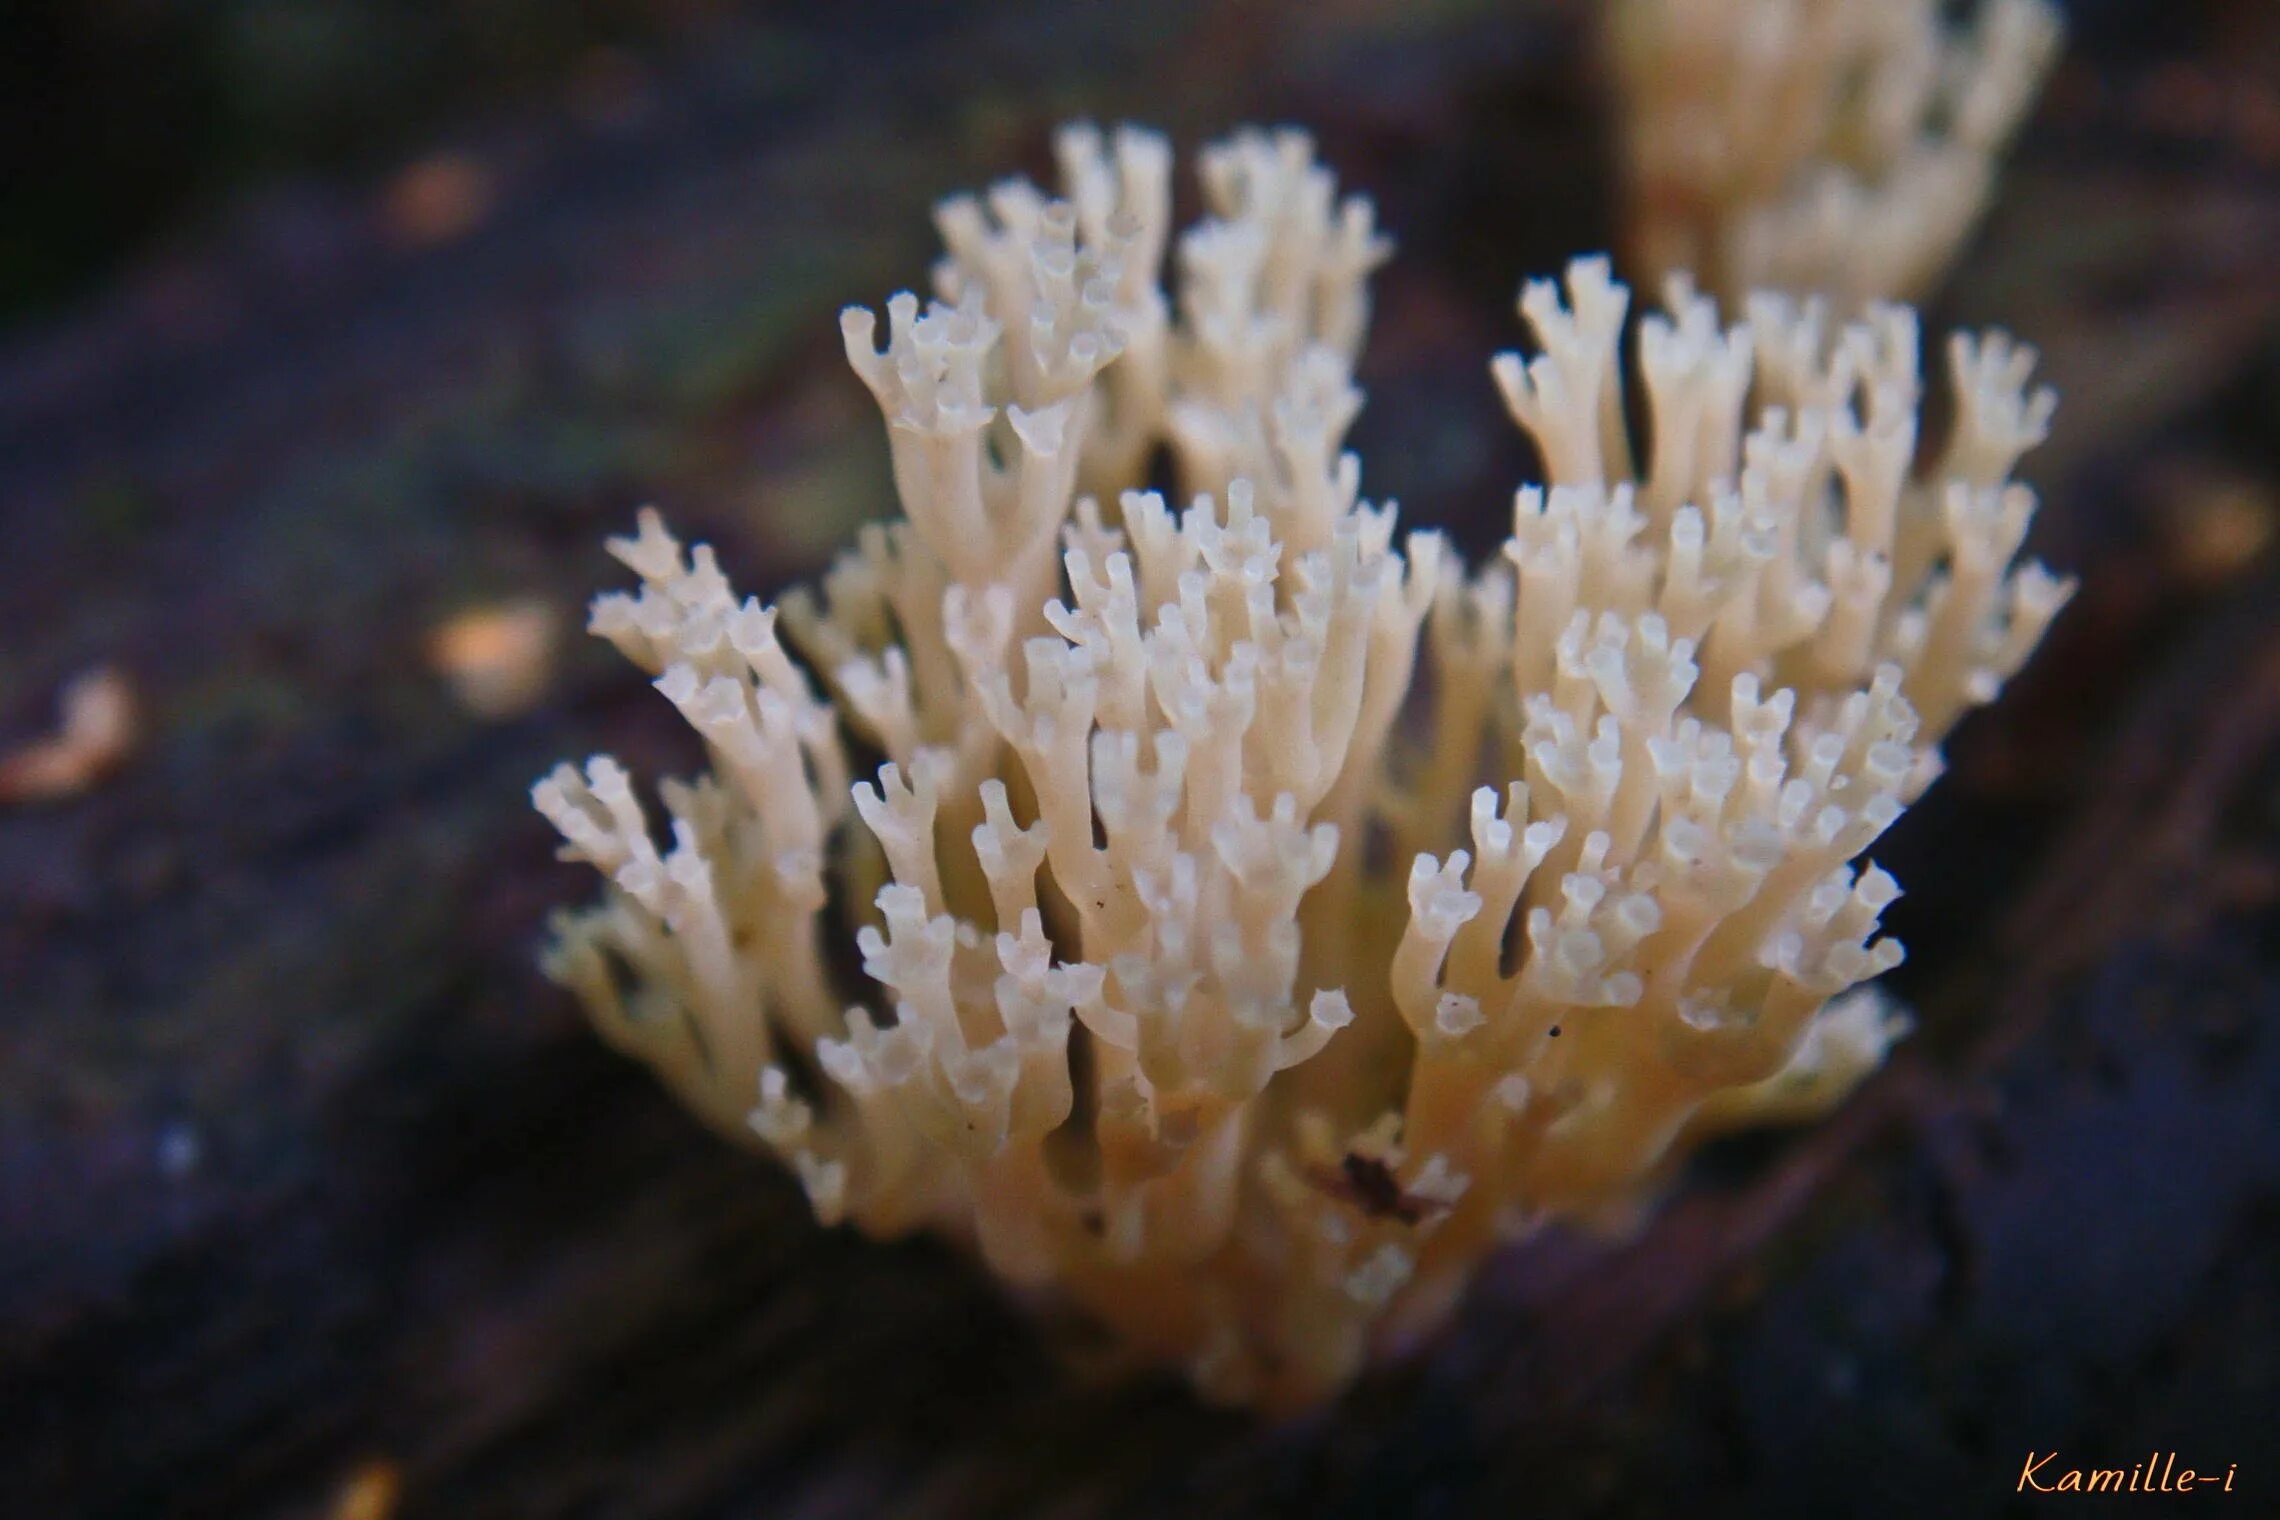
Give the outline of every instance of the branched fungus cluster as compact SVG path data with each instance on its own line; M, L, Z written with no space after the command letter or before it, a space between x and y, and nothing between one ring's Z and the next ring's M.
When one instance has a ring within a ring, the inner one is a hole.
M2050 0L1655 0L1608 0L1605 17L1627 171L1631 254L1649 272L1691 271L1723 297L1764 286L1824 294L1848 308L1877 298L1921 299L1941 275L1988 203L1999 159L2057 54L2062 27Z
M598 906L561 916L547 968L699 1115L784 1157L822 1216L885 1237L925 1227L970 1245L1002 1279L1104 1325L1137 1362L1182 1367L1209 1397L1282 1409L1318 1400L1443 1319L1484 1255L1547 1218L1622 1218L1706 1131L1824 1112L1880 1060L1900 1021L1864 984L1900 959L1877 919L1899 888L1860 856L1937 774L1940 735L2020 666L2071 588L2017 555L2035 500L2010 474L2051 417L2028 351L1995 332L1948 343L1955 423L1941 448L1920 449L1916 317L1891 305L1838 325L1818 301L1756 295L1730 320L1680 277L1625 336L1629 293L1592 259L1521 296L1537 352L1497 358L1493 378L1546 464L1547 483L1519 490L1502 558L1481 570L1361 496L1361 465L1345 449L1371 271L1388 253L1365 199L1339 196L1304 134L1244 132L1201 157L1208 219L1169 244L1170 151L1148 132L1061 134L1059 198L1019 181L943 205L935 294L844 315L847 357L883 411L903 517L865 530L812 593L739 600L706 547L683 548L653 512L611 549L641 584L595 601L592 622L704 736L712 769L647 801L606 756L542 780L535 801L606 884ZM850 924L867 986L843 986L825 937ZM1643 437L1625 425L1626 369L1645 395ZM1145 487L1167 467L1180 501Z

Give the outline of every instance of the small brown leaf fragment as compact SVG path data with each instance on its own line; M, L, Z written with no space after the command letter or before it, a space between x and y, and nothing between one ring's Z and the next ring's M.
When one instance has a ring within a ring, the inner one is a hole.
M131 751L141 730L138 706L132 685L117 668L105 665L79 675L64 688L59 700L60 720L56 732L0 756L0 805L59 800L80 794L117 769Z
M431 630L426 644L429 666L443 676L462 705L478 716L501 719L527 710L539 700L553 668L556 626L551 610L541 602L527 599L468 609L453 615Z
M456 240L480 224L488 215L495 199L495 177L479 160L465 153L444 151L412 163L396 175L383 192L380 215L383 228L398 241L410 247L429 247Z
M330 1520L390 1520L397 1510L402 1486L400 1470L394 1463L384 1459L374 1459L356 1470L343 1485L330 1512Z

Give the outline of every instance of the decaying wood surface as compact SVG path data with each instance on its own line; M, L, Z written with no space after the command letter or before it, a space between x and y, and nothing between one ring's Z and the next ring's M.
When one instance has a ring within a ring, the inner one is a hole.
M75 796L0 811L0 1510L23 1516L1341 1514L2003 1513L2029 1449L2126 1464L2157 1448L2208 1471L2239 1462L2242 1503L2270 1505L2280 1462L2280 734L2280 27L2268 7L2177 6L2177 45L2148 51L2114 6L2082 6L2079 43L1935 322L2003 320L2040 345L2065 398L2056 439L2028 468L2048 499L2038 547L2086 585L2031 672L1953 745L1953 772L1879 852L1913 894L1894 912L1920 1035L1831 1123L1720 1148L1635 1240L1542 1240L1499 1261L1446 1341L1309 1422L1276 1430L1201 1409L1170 1383L1098 1388L1070 1375L974 1270L925 1241L882 1247L814 1228L794 1187L762 1160L722 1148L591 1038L530 963L544 910L588 892L522 798L552 759L606 746L651 772L694 759L672 712L574 627L581 600L610 577L598 540L657 498L761 591L807 572L887 490L876 416L838 363L834 311L920 275L931 198L1039 155L1056 114L1143 115L1194 141L1242 118L1306 120L1404 243L1383 283L1360 444L1372 487L1480 548L1528 462L1484 383L1518 277L1608 239L1604 108L1573 9L1192 4L1011 7L987 26L736 28L591 100L477 131L387 185L282 194L0 358L0 748L36 740L73 675L115 666L137 696L137 748ZM469 711L435 663L439 628L534 598L556 616L563 653L528 711Z

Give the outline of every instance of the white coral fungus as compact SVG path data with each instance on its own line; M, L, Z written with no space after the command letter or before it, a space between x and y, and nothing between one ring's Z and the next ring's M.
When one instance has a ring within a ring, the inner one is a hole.
M1633 442L1619 402L1627 292L1593 259L1521 296L1540 352L1498 358L1494 378L1548 463L1549 485L1520 490L1502 562L1469 574L1441 538L1362 500L1359 462L1344 450L1370 270L1387 254L1365 199L1339 196L1302 133L1245 133L1203 155L1209 218L1178 241L1174 297L1161 291L1170 155L1156 135L1065 131L1062 200L1020 181L942 206L937 295L844 315L848 357L884 412L904 519L865 531L812 595L739 601L705 546L684 550L652 511L611 549L642 585L596 600L591 626L646 670L708 742L712 774L661 788L669 843L612 759L556 770L534 800L608 884L599 907L561 917L548 968L700 1115L777 1151L825 1218L886 1236L926 1226L971 1244L1000 1276L1102 1321L1137 1360L1184 1367L1209 1396L1287 1409L1336 1392L1372 1355L1431 1329L1496 1242L1542 1218L1620 1213L1702 1128L1821 1112L1879 1061L1898 1024L1852 990L1900 960L1876 922L1898 887L1858 857L1937 773L1936 738L2020 665L2070 588L2016 555L2034 503L2011 466L2045 431L2053 398L2026 385L2034 355L1997 333L1951 341L1957 427L1919 474L1916 319L1899 307L1832 329L1819 306L1761 296L1732 324L1679 280L1635 332L1652 444ZM824 941L844 916L873 989L851 1007ZM1189 506L1140 487L1164 444ZM884 761L850 786L849 747Z
M1921 298L1942 275L1987 202L1998 157L2025 116L2058 49L2063 25L2047 0L1749 0L1611 0L1605 11L1628 168L1632 254L1650 272L1691 270L1722 296L1735 296L1759 286L1825 293L1849 312L1868 299Z

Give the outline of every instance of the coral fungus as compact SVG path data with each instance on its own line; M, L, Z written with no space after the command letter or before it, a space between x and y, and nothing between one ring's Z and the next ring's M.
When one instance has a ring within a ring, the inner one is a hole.
M2020 123L2057 51L2062 23L2050 0L1973 0L1968 26L1949 26L1939 0L1611 0L1605 12L1625 138L1633 257L1648 271L1690 271L1726 298L1763 286L1825 294L1850 308L1865 300L1921 297L1944 271L1987 202L1999 153Z
M1539 352L1498 358L1494 381L1545 460L1547 484L1519 490L1501 563L1470 573L1441 538L1362 500L1359 462L1344 450L1371 271L1387 254L1366 199L1339 197L1303 133L1244 133L1202 155L1208 218L1178 240L1166 298L1169 149L1148 132L1063 132L1061 199L1018 180L943 205L936 295L844 314L847 357L884 412L902 520L866 529L813 594L739 601L706 546L684 549L653 512L611 548L642 584L595 601L591 627L647 672L707 741L712 774L660 787L669 843L615 761L557 768L534 799L607 884L599 906L561 916L547 967L702 1117L782 1155L822 1216L883 1237L925 1227L970 1244L1001 1278L1105 1325L1136 1362L1183 1367L1209 1397L1279 1409L1314 1402L1441 1321L1484 1254L1547 1217L1621 1218L1707 1129L1821 1113L1879 1061L1899 1022L1863 985L1901 958L1876 921L1899 888L1859 856L1938 773L1937 739L2019 667L2070 589L2036 564L2012 568L2035 501L2010 472L2046 429L2053 398L2027 386L2033 354L1999 334L1951 339L1953 434L1918 467L1918 330L1903 307L1836 326L1819 303L1757 295L1731 324L1681 278L1633 325L1644 437L1625 422L1626 290L1590 259L1520 298ZM851 930L872 991L841 987L826 937ZM1142 488L1164 457L1188 505Z

